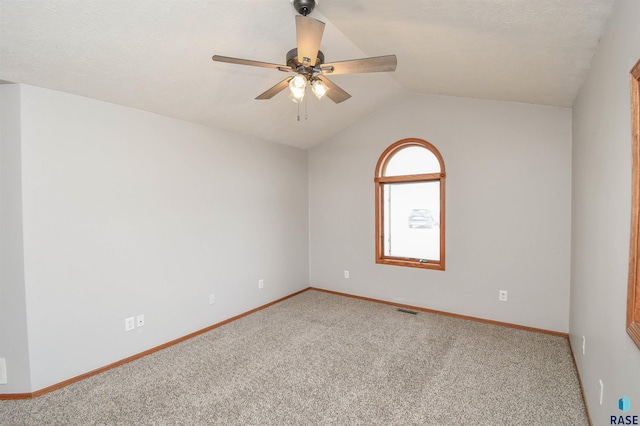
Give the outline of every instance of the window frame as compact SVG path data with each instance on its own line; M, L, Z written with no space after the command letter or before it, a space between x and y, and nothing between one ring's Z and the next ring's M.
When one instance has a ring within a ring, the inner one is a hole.
M640 273L638 269L640 265L639 259L640 253L640 59L630 71L631 91L632 135L632 204L629 273L627 301L626 331L640 350Z
M375 263L435 270L445 270L445 185L446 171L442 156L435 146L425 140L414 138L406 138L392 144L381 154L376 165L374 181L375 185ZM424 262L419 259L402 257L386 256L384 252L384 204L383 189L385 184L398 183L437 182L440 184L440 214L439 218L440 242L440 260ZM386 168L393 156L403 149L412 146L418 146L426 149L435 155L440 165L440 173L393 176L385 176Z

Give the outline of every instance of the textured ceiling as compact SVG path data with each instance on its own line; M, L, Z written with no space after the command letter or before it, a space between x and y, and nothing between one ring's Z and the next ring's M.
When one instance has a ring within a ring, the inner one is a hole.
M265 102L253 98L285 77L282 73L269 69L212 62L213 54L284 64L286 52L295 46L295 11L288 0L134 0L0 0L0 80L34 85L82 95L285 144L306 148L321 142L391 100L408 92L461 96L561 106L571 106L588 68L613 0L350 0L321 0L311 16L327 23L321 47L328 62L396 53L398 60L397 72L335 76L331 79L354 97L340 104L308 96L307 104L301 108L301 121L297 122L297 106L283 93Z

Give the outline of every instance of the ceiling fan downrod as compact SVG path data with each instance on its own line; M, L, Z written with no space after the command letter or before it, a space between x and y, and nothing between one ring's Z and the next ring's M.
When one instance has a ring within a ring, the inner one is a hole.
M297 12L303 16L307 16L308 15L312 12L315 7L317 3L315 0L293 0L292 2L294 7Z

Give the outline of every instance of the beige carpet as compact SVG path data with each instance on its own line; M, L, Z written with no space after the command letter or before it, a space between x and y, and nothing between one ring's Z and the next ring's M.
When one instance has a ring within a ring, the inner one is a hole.
M396 307L315 291L308 291L294 297L162 351L32 400L0 401L0 425L307 425L331 424L346 425L588 425L586 414L568 344L563 338L420 312L416 315L398 312Z

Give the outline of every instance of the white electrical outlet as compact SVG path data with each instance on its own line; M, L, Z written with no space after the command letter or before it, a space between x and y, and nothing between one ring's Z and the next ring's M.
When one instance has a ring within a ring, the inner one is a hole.
M508 301L508 292L505 290L500 290L499 293L499 301L506 302Z
M144 326L145 322L144 320L144 316L145 315L141 314L136 317L136 325L137 327L141 327Z
M344 273L344 278L348 279L350 275L348 270L345 270Z
M6 363L5 358L0 358L0 385L5 384L7 384L7 378Z
M135 318L133 317L129 317L125 319L125 331L130 331L134 329L135 327Z
M209 304L214 304L215 302L215 293L214 295L213 293L209 295Z
M585 336L582 336L582 354L585 355L586 341L586 340Z
M262 279L261 278L258 282L258 287L259 289L263 289L264 285L264 280Z

